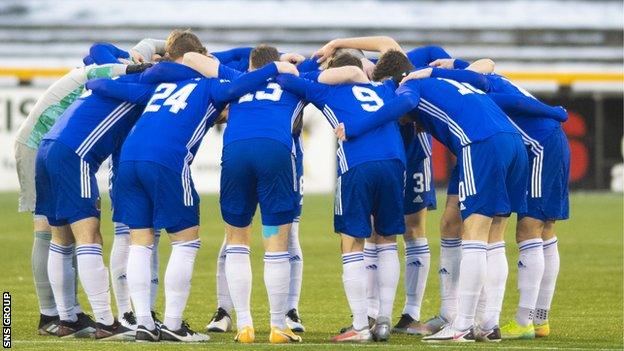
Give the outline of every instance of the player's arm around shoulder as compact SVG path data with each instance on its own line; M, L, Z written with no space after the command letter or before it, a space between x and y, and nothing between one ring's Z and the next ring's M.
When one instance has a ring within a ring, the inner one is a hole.
M202 54L195 52L188 52L183 55L182 64L187 66L195 70L200 73L206 77L210 78L214 78L218 77L219 69L219 61L215 57Z
M332 85L352 83L367 83L370 81L364 71L355 66L342 66L344 67L329 68L325 70L320 74L318 78L318 82L325 84Z

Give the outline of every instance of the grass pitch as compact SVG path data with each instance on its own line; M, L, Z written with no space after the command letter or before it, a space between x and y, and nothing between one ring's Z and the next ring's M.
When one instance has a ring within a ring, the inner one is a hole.
M571 197L572 220L558 224L559 249L561 254L561 268L550 321L552 330L551 337L530 341L505 341L498 345L484 344L462 345L425 345L418 338L394 335L389 343L362 345L337 345L328 343L328 338L343 326L350 323L350 314L341 281L341 264L338 238L332 232L332 195L306 195L300 234L304 255L304 276L300 312L308 332L303 334L303 344L274 347L268 344L268 304L262 276L263 258L259 226L255 230L252 257L254 277L252 304L257 343L253 345L238 345L233 342L234 333L220 334L212 333L210 343L200 345L150 344L64 340L36 335L38 312L30 265L30 253L33 235L30 215L16 213L17 195L12 193L0 194L0 214L2 229L0 233L0 250L2 262L1 290L12 293L12 346L17 349L60 350L122 350L145 349L171 350L178 349L228 350L233 349L260 350L283 347L301 350L372 349L470 349L477 348L557 350L604 349L623 349L623 209L622 196L617 194L577 193ZM192 289L185 315L192 327L200 331L207 323L216 307L215 286L216 256L223 237L223 228L216 196L203 196L201 205L202 223L201 231L202 245L196 261ZM439 210L430 213L427 226L432 253L432 265L422 313L424 318L434 315L439 308L438 293L439 286L436 271L439 254ZM511 223L507 235L507 250L510 268L506 297L501 322L505 322L513 317L518 297L516 289L516 268L517 250L513 235L515 225ZM104 210L102 227L107 263L112 239L112 228L109 212ZM161 278L169 255L169 241L164 237L160 244ZM405 298L401 281L394 309L395 323L400 313ZM81 290L80 299L83 307L89 311L88 302ZM163 307L162 285L158 306Z

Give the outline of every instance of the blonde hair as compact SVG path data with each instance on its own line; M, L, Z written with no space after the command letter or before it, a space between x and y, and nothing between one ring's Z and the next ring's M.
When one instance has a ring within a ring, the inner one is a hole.
M170 59L175 60L182 57L186 52L196 52L202 54L206 54L207 50L202 44L199 38L189 29L184 30L178 29L174 29L169 35L166 40L165 47L166 54Z

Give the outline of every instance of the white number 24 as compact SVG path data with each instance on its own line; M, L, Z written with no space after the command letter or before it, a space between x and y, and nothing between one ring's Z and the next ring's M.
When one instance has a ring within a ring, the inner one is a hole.
M144 112L156 112L163 106L171 106L169 110L172 113L176 114L181 110L185 109L187 105L186 101L197 85L196 83L190 83L185 85L180 89L176 91L177 85L172 83L162 83L156 88L155 92L147 105Z

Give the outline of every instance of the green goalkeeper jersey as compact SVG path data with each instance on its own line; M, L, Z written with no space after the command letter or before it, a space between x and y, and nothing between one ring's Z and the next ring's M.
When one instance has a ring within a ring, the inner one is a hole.
M75 68L50 86L39 99L22 124L18 132L17 141L26 145L34 149L38 148L40 143L44 136L54 124L58 118L84 91L84 85L88 80L96 78L109 78L125 74L126 66L122 64L107 64L105 65L93 65Z

